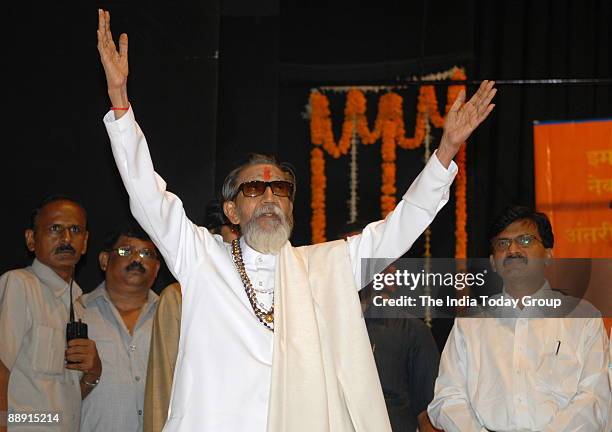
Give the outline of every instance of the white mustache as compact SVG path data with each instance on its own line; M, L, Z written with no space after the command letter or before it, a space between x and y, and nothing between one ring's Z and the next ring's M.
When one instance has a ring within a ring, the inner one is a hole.
M273 214L278 217L281 221L284 220L284 214L280 208L280 207L274 204L265 204L260 207L256 209L253 215L254 218L257 218L266 214Z

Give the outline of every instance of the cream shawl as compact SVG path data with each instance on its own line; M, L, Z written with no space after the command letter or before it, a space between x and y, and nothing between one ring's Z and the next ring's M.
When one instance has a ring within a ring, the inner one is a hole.
M276 276L274 350L267 432L390 432L391 428L355 285L346 242L336 241L293 249L288 242L280 251Z

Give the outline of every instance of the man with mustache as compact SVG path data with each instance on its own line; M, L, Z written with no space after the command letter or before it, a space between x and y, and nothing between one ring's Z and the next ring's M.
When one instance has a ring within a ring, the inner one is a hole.
M606 374L608 362L607 339L601 318L592 306L582 300L567 316L554 318L556 311L522 304L522 300L528 297L539 299L570 299L551 289L545 277L544 270L552 256L554 237L548 216L524 207L510 207L505 210L491 227L491 264L504 282L503 293L492 297L519 300L517 308L491 309L489 318L457 318L443 352L433 400L427 409L433 425L448 432L481 431L606 431L605 427L610 396L610 388Z
M227 176L222 189L224 211L230 222L241 227L242 237L230 245L188 220L180 200L166 189L166 183L155 173L144 135L137 124L127 96L127 35L121 34L117 51L110 30L110 14L99 10L98 49L105 72L112 109L104 118L116 163L128 193L133 214L154 241L183 290L181 333L168 419L163 431L244 431L261 432L390 431L390 425L356 290L369 281L361 281L361 258L398 257L405 253L448 200L449 188L457 169L452 160L467 137L492 112L493 83L484 81L475 95L466 104L464 91L448 113L441 145L388 219L368 225L361 235L350 239L299 248L292 247L288 240L292 229L296 179L292 169L270 157L255 155Z
M151 289L159 271L160 263L156 248L148 236L136 223L121 230L109 234L105 240L104 249L99 255L100 266L106 278L93 292L83 295L80 301L84 307L84 321L88 324L90 338L96 341L105 373L96 387L83 403L81 421L81 432L108 431L137 432L143 430L144 397L152 324L159 298Z
M61 196L53 196L45 199L32 213L30 226L25 232L26 247L35 257L32 265L24 269L9 271L0 277L0 431L6 431L6 412L17 413L58 413L58 421L47 422L45 430L74 432L79 430L81 399L87 396L91 389L90 383L96 382L101 375L102 369L94 341L86 339L73 339L66 345L66 325L69 321L70 299L70 289L75 300L82 291L73 279L75 266L86 251L88 238L85 209L74 200ZM32 425L11 422L8 431L29 431ZM76 316L80 318L79 308L75 308Z

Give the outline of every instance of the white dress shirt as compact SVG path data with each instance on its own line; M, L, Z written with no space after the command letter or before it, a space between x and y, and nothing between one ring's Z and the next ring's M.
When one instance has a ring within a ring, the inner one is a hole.
M77 432L79 428L81 407L80 372L65 368L66 333L66 325L69 319L70 293L69 284L50 268L36 259L30 267L7 272L0 277L0 359L10 372L8 391L8 411L16 413L57 413L62 421L43 424L12 424L8 428L9 432L49 431L54 432ZM81 288L74 282L72 287L74 300L81 295ZM75 307L76 319L81 318L80 308Z
M606 375L608 359L607 339L601 318L530 318L542 312L534 308L515 309L507 308L504 313L514 312L515 316L506 318L457 318L443 352L433 400L428 407L428 412L434 426L449 432L495 431L499 432L522 431L562 432L576 431L603 432L610 398L610 389ZM547 283L533 296L546 295L541 292L550 290Z
M181 333L168 420L163 431L262 432L266 430L273 348L273 333L262 325L255 316L231 257L230 246L223 243L221 237L211 235L205 228L194 225L187 217L179 198L166 190L166 182L155 173L145 138L137 124L131 109L118 121L110 111L104 119L117 165L130 199L132 213L160 250L169 268L180 283L183 290ZM349 238L348 245L357 286L360 286L361 258L376 257L398 257L406 252L448 200L450 185L457 171L455 163L446 170L434 155L387 220L369 224L361 235ZM273 291L276 257L257 253L242 241L242 250L248 276L257 288Z

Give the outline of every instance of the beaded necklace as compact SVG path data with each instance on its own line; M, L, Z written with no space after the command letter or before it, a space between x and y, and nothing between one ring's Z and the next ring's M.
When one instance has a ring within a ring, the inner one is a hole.
M256 316L263 325L271 331L274 331L274 303L268 311L259 307L257 300L256 293L248 276L243 262L242 253L239 242L239 238L232 241L232 254L234 263L242 281L246 293L253 310Z

